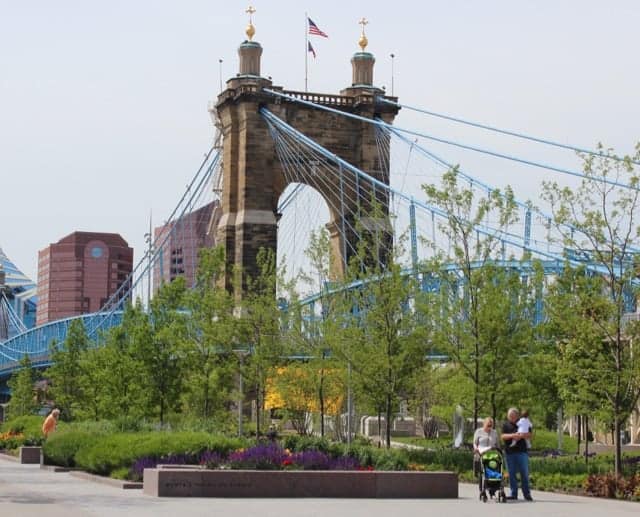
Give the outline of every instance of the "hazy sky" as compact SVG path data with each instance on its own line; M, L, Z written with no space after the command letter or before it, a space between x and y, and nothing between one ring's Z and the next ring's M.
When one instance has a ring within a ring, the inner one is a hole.
M184 1L0 0L0 246L26 274L36 279L37 251L75 230L119 232L141 257L151 209L157 224L169 215L210 145L214 131L206 107L219 91L219 58L225 80L238 72L237 48L244 38L247 2ZM256 39L263 45L262 73L288 89L304 89L304 11L331 37L312 39L318 58L310 61L309 90L334 93L351 84L350 56L357 50L360 17L368 18L369 50L376 56L375 83L391 89L391 53L395 53L395 93L405 103L583 146L592 146L599 140L625 154L640 140L640 72L637 65L640 46L640 3L636 0L474 0L367 2L254 0ZM575 167L576 158L474 132L402 111L397 124L546 161ZM445 157L497 185L512 184L520 197L536 200L542 174L502 162L487 162L449 148Z

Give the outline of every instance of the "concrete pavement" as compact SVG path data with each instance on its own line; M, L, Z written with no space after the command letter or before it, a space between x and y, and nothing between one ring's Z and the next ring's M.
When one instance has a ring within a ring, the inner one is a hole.
M460 497L456 500L295 499L159 499L144 495L141 490L126 490L74 477L67 473L42 470L36 465L23 465L0 458L0 515L10 517L30 517L145 516L191 517L225 515L237 517L282 517L286 516L315 517L416 517L445 515L466 517L513 516L515 511L519 517L536 516L584 517L605 515L609 517L636 516L640 513L640 503L632 503L562 495L533 491L535 501L531 503L520 501L503 504L492 503L482 504L477 499L477 487L467 484L460 484Z

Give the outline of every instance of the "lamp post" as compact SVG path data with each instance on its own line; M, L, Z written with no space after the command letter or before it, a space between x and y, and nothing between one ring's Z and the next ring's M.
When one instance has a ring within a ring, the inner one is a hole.
M395 54L391 52L390 56L391 60L391 96L394 96L394 62Z
M351 360L348 363L348 369L347 376L348 374L347 385L347 443L351 445L352 439L352 407L353 403L352 401L351 378Z
M151 275L152 267L153 245L153 240L150 226L150 231L144 234L144 238L147 245L147 256L148 260L147 273L147 280L148 284L147 289L147 308L150 309L151 291Z

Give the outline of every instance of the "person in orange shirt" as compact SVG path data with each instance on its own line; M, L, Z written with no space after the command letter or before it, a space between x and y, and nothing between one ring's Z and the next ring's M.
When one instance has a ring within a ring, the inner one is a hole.
M46 438L53 432L55 431L57 425L57 421L60 413L59 409L53 409L51 413L47 416L42 426L42 431Z

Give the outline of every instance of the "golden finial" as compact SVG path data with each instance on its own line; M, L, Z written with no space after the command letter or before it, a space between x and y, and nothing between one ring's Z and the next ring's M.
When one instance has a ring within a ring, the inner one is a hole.
M254 7L250 5L246 10L245 12L249 14L249 23L245 31L249 41L252 41L252 39L255 33L255 28L252 23L252 15L257 11Z
M358 43L364 53L366 47L368 44L368 40L365 34L365 27L369 22L363 17L358 23L363 26L362 27L362 32Z

